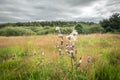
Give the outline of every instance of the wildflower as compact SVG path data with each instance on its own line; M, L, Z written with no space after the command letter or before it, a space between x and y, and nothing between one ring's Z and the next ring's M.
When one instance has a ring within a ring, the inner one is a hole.
M70 50L66 49L66 52L69 53L69 51Z
M66 45L66 49L69 49L69 45L67 43Z
M77 34L78 34L76 30L73 30L71 34L68 36L65 37L71 42L74 43L75 40L76 42Z
M70 53L70 47L67 43L66 45L66 51L69 55Z
M74 36L77 36L78 34L79 33L75 30L73 30L71 34Z
M63 39L63 35L60 33L59 35L58 33L58 38L59 38Z
M56 27L55 29L56 31L60 30L60 27Z
M61 35L60 27L56 27L55 29L59 35L60 33Z
M74 45L70 45L70 49L73 50L74 50Z
M91 61L91 60L90 56L88 56L87 61L89 64Z
M61 40L61 45L63 45L63 40Z
M77 65L77 67L81 67L80 66L82 62L82 59L81 56Z
M73 53L75 52L72 50L70 51L71 57L73 60L75 58Z
M62 49L60 47L59 49L59 55L63 54L62 53Z

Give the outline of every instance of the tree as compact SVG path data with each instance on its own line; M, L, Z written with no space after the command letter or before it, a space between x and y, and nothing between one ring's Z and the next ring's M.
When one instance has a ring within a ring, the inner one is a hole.
M117 32L115 31L120 32L120 14L118 13L116 13L114 14L108 19L104 19L101 21L100 22L101 26L107 31L105 32Z
M77 30L78 34L83 33L83 28L81 24L78 24L75 26L75 30Z

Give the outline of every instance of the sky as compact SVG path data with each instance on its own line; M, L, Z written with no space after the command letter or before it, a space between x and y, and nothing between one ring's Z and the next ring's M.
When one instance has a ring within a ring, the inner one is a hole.
M77 21L94 22L98 22L103 19L108 18L114 13L120 13L120 0L0 0L0 23L22 22L41 21Z

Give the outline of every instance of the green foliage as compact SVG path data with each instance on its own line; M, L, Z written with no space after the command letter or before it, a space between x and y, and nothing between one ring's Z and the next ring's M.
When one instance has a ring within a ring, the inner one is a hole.
M107 31L105 32L120 32L120 14L118 13L113 14L109 19L104 19L101 21L100 22L101 26Z
M17 36L30 35L36 35L34 34L38 35L42 35L51 34L55 34L56 32L55 31L55 27L46 26L44 27L35 27L31 26L29 27L23 26L21 27L9 27L1 28L0 31L0 36ZM68 34L72 32L72 28L70 27L61 27L61 32L64 34Z
M70 22L58 21L54 21L50 22L44 21L46 22L23 22L25 23L20 22L16 23L12 23L0 24L0 28L1 28L0 32L0 36L15 36L30 35L35 35L33 34L40 35L53 34L57 33L55 31L55 27L58 26L60 27L62 34L70 34L72 31L73 26L75 26L75 28L78 32L80 35L80 33L84 34L93 33L102 33L104 32L104 28L102 28L99 24L91 22Z
M75 30L77 30L78 34L83 33L83 28L81 24L78 24L75 26Z
M67 26L71 26L71 27L75 25L77 23L75 21L71 21L67 22L63 21L44 21L40 22L24 22L10 23L0 24L0 28L8 26L43 26L41 27L49 26L54 27L55 26L59 26L63 27Z
M61 33L66 34L70 34L72 32L72 28L70 27L65 27L61 28Z
M83 29L83 33L88 33L86 34L95 33L104 33L104 28L100 27L102 26L97 25L94 25L87 27Z
M94 26L89 28L90 33L103 33L104 31L104 29L102 27L98 26Z
M1 29L0 30L0 36L16 36L29 35L34 35L36 33L32 31L33 30L22 28L24 27L6 27Z

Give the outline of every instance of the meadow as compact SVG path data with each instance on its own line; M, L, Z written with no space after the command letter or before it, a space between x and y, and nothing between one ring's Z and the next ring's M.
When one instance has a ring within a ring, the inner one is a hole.
M62 51L62 55L59 55L59 50L58 52L57 45L59 44L60 40L57 36L58 35L47 34L49 35L31 36L13 36L7 37L1 36L0 39L0 80L120 80L120 35L118 34L86 34L78 35L77 40L75 43L76 55L75 53L76 61L71 61L71 59L70 55L66 53L65 48L66 42L70 43L66 40L65 34L63 38L64 42L64 44L63 42L64 47ZM79 68L76 68L76 65L79 61L80 56L82 58L82 62ZM87 62L88 55L91 59L90 63Z

